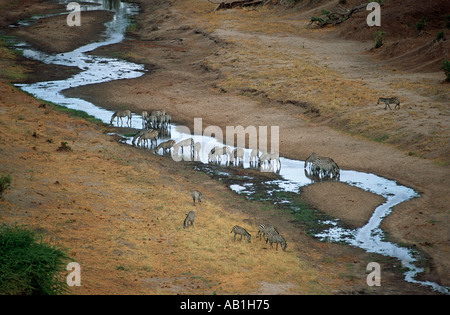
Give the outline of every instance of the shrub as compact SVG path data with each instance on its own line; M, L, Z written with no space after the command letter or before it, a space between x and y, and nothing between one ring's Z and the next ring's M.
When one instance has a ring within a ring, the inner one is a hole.
M444 18L444 23L446 28L449 29L450 29L450 13L449 15L445 15Z
M375 33L375 35L374 40L375 44L374 48L378 48L382 46L383 44L383 36L384 36L386 32L379 30L378 29Z
M421 31L425 29L426 25L426 18L424 15L416 24L416 30Z
M62 272L66 266L66 262L69 258L61 249L57 249L39 240L34 231L21 226L14 226L0 225L0 295L50 295L68 293L68 287Z
M450 61L447 59L445 59L442 64L441 68L444 72L446 76L446 80L444 81L450 82Z
M436 36L434 40L434 42L438 42L443 39L444 39L444 30L441 31L436 34Z
M3 192L7 189L11 187L12 179L10 175L2 176L4 175L0 176L0 199L3 199Z

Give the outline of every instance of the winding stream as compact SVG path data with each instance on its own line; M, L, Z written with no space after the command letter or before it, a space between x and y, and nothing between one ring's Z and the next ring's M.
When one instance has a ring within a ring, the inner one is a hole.
M114 19L106 24L104 40L83 46L69 52L52 55L35 50L24 43L18 44L16 48L21 49L25 57L49 64L79 67L81 72L65 80L41 82L30 84L16 84L23 90L38 98L71 108L83 111L101 120L105 123L109 124L112 113L82 99L65 97L61 91L74 87L105 82L113 80L137 78L145 74L144 66L118 59L95 56L86 54L99 47L121 42L130 17L138 13L138 9L135 5L112 0L113 6L110 1L105 1L97 6L83 6L82 9L110 9L112 6L115 13ZM347 229L336 219L320 222L324 228L314 235L321 240L332 242L343 242L363 249L369 252L376 253L396 258L401 261L406 271L404 275L406 281L426 286L441 293L450 294L450 289L432 282L415 280L416 276L424 270L415 266L417 253L410 249L389 242L384 239L384 234L380 227L382 221L392 210L395 205L419 196L413 189L403 186L392 180L373 174L342 169L339 181L385 197L385 202L376 208L367 224L358 229ZM204 145L197 168L199 171L210 172L214 169L223 178L228 178L227 185L235 192L251 199L257 190L265 189L263 192L268 200L279 203L288 204L292 202L289 198L272 199L275 191L298 193L301 186L313 184L313 180L306 176L304 169L304 161L294 160L280 157L281 168L276 179L269 179L253 175L241 176L237 181L232 178L233 167L211 166L207 163L207 153L214 145L223 145L214 138L191 134L185 127L172 124L163 138L177 141L190 137ZM132 128L140 129L143 124L139 114L134 114L131 124ZM245 150L247 160L242 167L249 168L248 158L250 150ZM70 1L60 1L65 4ZM126 141L131 144L131 138Z

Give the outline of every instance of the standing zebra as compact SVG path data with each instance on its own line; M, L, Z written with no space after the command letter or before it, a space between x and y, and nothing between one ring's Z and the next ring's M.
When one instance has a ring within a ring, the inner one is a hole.
M242 235L241 236L241 241L243 236L247 238L248 243L252 242L251 241L251 235L243 228L237 225L235 225L232 229L230 233L234 232L234 240L236 240L236 234Z
M194 190L191 195L193 199L194 205L195 207L195 203L197 199L200 204L202 200L202 193L200 191L196 190Z

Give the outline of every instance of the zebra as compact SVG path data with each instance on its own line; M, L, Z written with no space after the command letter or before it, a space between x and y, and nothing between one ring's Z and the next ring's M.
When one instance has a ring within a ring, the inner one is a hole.
M269 233L279 234L278 230L276 228L266 224L260 224L258 227L258 236L260 239L261 240L266 235Z
M127 117L127 125L131 126L131 117L132 115L130 110L124 110L122 111L115 111L111 117L110 125L111 123L112 125L114 120L117 116L117 123L120 119L121 122L122 127L123 126L123 122L122 118L125 117Z
M195 218L195 213L194 211L190 211L187 215L184 221L183 228L187 228L189 224L190 222L193 227Z
M278 245L279 243L283 251L286 251L287 244L284 238L280 234L272 232L269 232L267 235L266 245L268 241L269 242L272 249L273 247L272 243L276 243L276 250L278 250Z
M169 114L165 114L165 127L167 128L168 126L171 122L171 116Z
M161 116L157 116L157 120L158 128L162 128L160 129L164 128L165 124L165 115L159 115Z
M241 241L243 236L247 238L248 243L252 242L251 241L251 235L243 228L237 225L235 225L232 229L230 233L234 232L234 240L236 240L236 234L242 235L241 236Z
M158 110L154 110L156 111L152 111L150 115L153 116L159 116L167 114L164 112L166 111Z
M254 165L258 165L259 163L259 153L258 149L253 149L250 154L250 164L255 163Z
M385 104L385 110L386 110L388 106L390 110L391 109L390 104L394 104L397 105L393 108L396 109L398 107L399 110L400 108L400 102L398 98L396 97L384 98L380 97L377 102L377 104L380 104L380 102L384 102Z
M202 146L201 142L196 142L194 145L194 161L199 161L201 160L200 153Z
M215 161L219 163L221 162L221 156L223 155L222 151L223 153L222 147L218 146L214 146L216 147L212 148L208 154L208 162L215 162Z
M178 151L176 152L178 153L180 146L182 150L182 155L184 152L184 146L190 146L191 154L192 155L193 155L194 147L194 141L192 138L188 138L183 140L182 140L178 142L174 145L174 150Z
M151 115L147 117L146 122L146 127L148 128L152 127L150 128L155 128L157 127L157 123L158 117L153 115Z
M144 129L146 128L142 129L136 133L133 137L132 141L132 145L135 145L136 140L142 135L146 132L148 131L148 129Z
M162 147L163 151L163 155L166 151L166 150L170 151L170 147L171 149L175 143L175 140L170 140L163 142L158 145L154 151L154 153L157 153Z
M240 148L235 148L232 152L232 159L233 159L232 163L236 165L242 164L244 161L244 153L245 153L244 149Z
M277 171L279 172L281 168L281 163L279 159L279 154L277 153L268 153L266 152L261 155L259 159L259 165L261 168L261 170L272 170ZM266 160L268 162L267 169L265 164Z
M148 112L146 111L142 111L141 115L142 119L142 128L146 128L145 127L147 123L148 116Z
M150 145L152 148L154 140L157 144L157 141L158 131L151 129L149 130L148 130L141 135L140 135L138 140L138 144L139 146L141 142L143 139L146 144L149 139L151 143Z
M319 156L314 152L305 160L304 167L306 169L310 163L311 167L311 172L316 175L320 175L332 177L339 178L340 174L340 169L336 162L332 159L328 157Z
M200 204L202 200L202 193L200 191L196 190L194 190L191 195L193 199L194 205L195 207L195 203L197 199Z
M335 162L331 160L316 159L316 160L312 162L312 166L311 168L313 175L320 176L318 177L322 176L322 178L327 177L333 178L337 178L341 175L340 174L339 168Z

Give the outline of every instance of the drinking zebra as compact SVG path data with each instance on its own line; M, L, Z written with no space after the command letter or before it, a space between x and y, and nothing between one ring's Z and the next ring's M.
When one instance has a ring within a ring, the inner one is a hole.
M158 153L161 148L163 149L163 154L167 152L165 151L170 151L170 147L171 149L175 143L175 140L170 140L163 142L158 145L154 151L154 153Z
M304 168L306 169L309 164L312 174L317 176L328 177L338 179L340 175L340 171L339 167L334 160L328 157L318 156L314 151L305 161Z
M122 111L118 111L114 112L111 118L110 124L113 124L114 119L117 118L117 124L119 121L120 118L121 124L123 127L123 117L127 117L127 126L128 124L131 128L131 117L132 115L130 110L124 110Z

